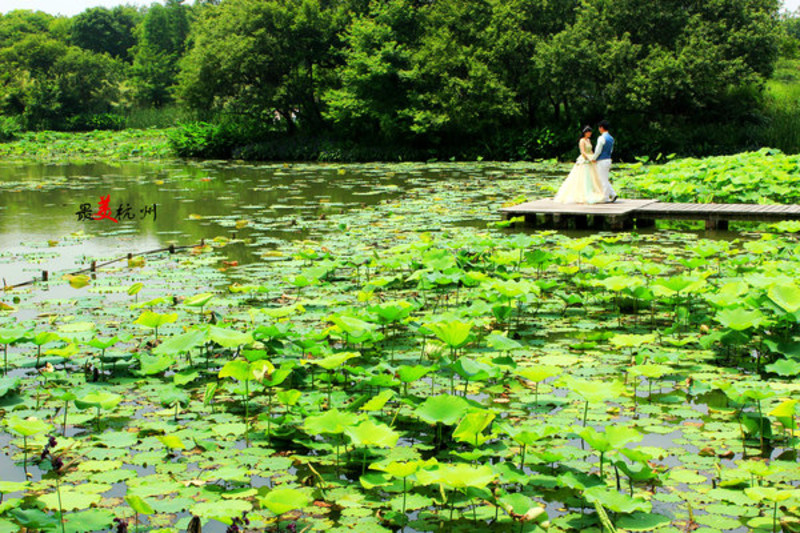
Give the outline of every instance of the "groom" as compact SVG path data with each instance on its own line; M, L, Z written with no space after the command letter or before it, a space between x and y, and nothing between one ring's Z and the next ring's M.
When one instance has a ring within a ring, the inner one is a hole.
M598 125L600 133L592 159L596 164L597 173L603 188L603 195L606 202L614 202L618 199L616 193L610 183L609 178L609 174L612 161L611 156L615 140L609 133L609 124L606 120L602 120Z

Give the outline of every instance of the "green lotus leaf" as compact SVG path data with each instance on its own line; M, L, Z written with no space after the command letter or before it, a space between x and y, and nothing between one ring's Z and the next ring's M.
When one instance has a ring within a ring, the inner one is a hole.
M56 333L52 332L40 332L29 341L38 346L41 346L48 343L57 341L62 338Z
M789 313L796 313L800 308L800 287L794 284L780 285L777 284L770 287L767 293L768 297L785 311Z
M723 309L717 312L715 319L726 327L738 331L743 331L750 328L759 326L766 322L766 318L759 310L747 310L740 307L732 309Z
M489 365L472 359L465 356L459 358L452 366L453 370L463 379L473 381L485 381L496 374L496 370Z
M83 333L88 332L93 330L97 327L93 322L83 321L78 321L74 322L70 322L62 325L58 327L58 332L69 333Z
M595 486L586 489L584 492L585 499L590 503L599 503L605 508L618 513L632 513L637 511L650 512L652 507L651 503L639 498L633 498L625 494L620 493L615 490L611 490L603 486Z
M29 334L31 330L22 328L0 328L0 344L8 345L9 344L13 344L20 340L25 338Z
M561 433L563 428L548 425L526 426L512 426L507 423L503 423L497 428L510 436L516 443L528 446L532 446L538 441L544 438Z
M489 485L497 476L488 465L474 466L462 463L455 464L440 464L430 469L419 470L416 474L418 482L423 485L439 484L451 489L463 489L468 487L483 488Z
M766 487L760 486L758 487L752 487L744 489L746 495L753 500L758 502L767 501L774 503L783 501L800 496L800 490L796 489L780 489L773 487Z
M692 471L684 469L672 469L669 474L670 479L679 483L693 484L704 483L708 481L706 477Z
M402 478L409 477L418 471L420 467L424 466L428 463L424 461L407 461L403 462L399 461L393 461L384 465L374 464L369 467L371 468L385 472L393 477Z
M615 525L622 529L629 531L652 531L662 526L668 525L673 520L663 515L653 513L635 512L629 515L625 515L618 518Z
M359 480L361 486L367 490L371 490L375 488L390 486L394 483L388 474L376 472L370 472L360 477Z
M334 354L321 359L310 360L309 362L322 368L328 370L336 370L349 360L360 356L360 352L342 352L340 353Z
M252 380L253 378L250 365L248 362L240 360L233 360L226 363L219 371L218 376L221 379L227 377L233 377L233 378L243 382Z
M236 330L214 326L210 326L208 331L209 339L214 342L225 348L236 348L240 346L252 344L254 340L252 334L248 332L244 333Z
M331 434L342 434L347 428L355 426L360 417L354 414L340 411L336 409L332 409L321 415L307 417L303 425L304 429L308 434L313 435L324 433Z
M113 525L114 514L110 511L106 509L91 509L65 515L65 531L69 533L82 533L88 531L99 531L108 529Z
M271 362L262 359L253 362L249 364L250 368L250 372L254 380L264 383L266 380L265 378L272 375L275 370L274 366ZM283 379L291 372L284 370ZM271 383L271 387L277 383Z
M158 328L166 324L176 322L178 317L177 313L162 314L147 310L142 313L133 323L149 328Z
M240 517L243 512L248 512L252 509L252 505L249 501L238 499L226 499L222 500L199 503L188 509L191 514L202 518L219 521L229 525L232 524L233 518Z
M10 510L8 514L17 524L30 530L55 530L58 520L54 517L38 509L22 509L16 508Z
M35 417L29 417L25 419L20 418L15 415L13 415L5 420L5 425L13 432L21 436L28 437L40 433L48 431L53 427L51 425Z
M562 368L551 365L536 365L532 366L517 369L516 373L520 376L536 383L542 382L550 378L558 375L562 373Z
M139 373L143 375L154 375L159 374L169 369L172 365L176 363L176 359L170 355L150 356L143 353L138 356L140 364L140 368Z
M102 496L98 494L82 492L74 488L63 486L61 488L61 504L59 504L58 495L56 491L38 497L38 499L47 509L58 510L60 508L65 511L88 509L88 508L102 500Z
M201 329L192 329L187 332L169 337L153 350L153 354L157 355L185 353L204 344L208 337L208 331Z
M433 397L428 397L421 405L416 408L414 412L416 416L425 422L432 425L439 423L446 425L455 425L465 413L469 406L466 400L458 396L446 395L440 395Z
M547 519L547 515L543 506L529 497L519 493L513 493L501 496L498 500L499 505L511 516L516 520L523 522L535 521L539 522Z
M132 284L127 290L128 295L133 296L139 293L144 286L142 282L137 282L133 284Z
M400 434L384 424L377 423L370 419L362 421L358 426L350 426L344 428L344 432L356 446L374 446L386 448L391 448L395 446L400 436Z
M642 435L637 430L623 426L607 426L604 432L598 432L591 425L580 429L577 433L582 438L593 448L598 451L603 453L620 448L631 442L635 442L642 439Z
M498 332L493 332L486 337L487 345L492 349L503 352L508 352L519 349L524 348L524 345L519 342L504 335Z
M293 389L288 390L281 390L277 392L276 397L279 402L285 405L291 406L296 404L302 395L301 391Z
M453 432L453 438L458 441L468 443L477 446L482 444L492 436L481 434L491 423L496 416L493 412L486 410L473 412L467 413L459 422Z
M609 339L609 343L618 348L633 347L638 347L645 344L651 344L655 342L656 338L655 334L617 334Z
M175 449L183 450L187 449L185 444L183 442L178 436L174 435L168 435L162 436L160 435L156 438L167 448L171 450L177 450Z
M83 410L89 408L96 408L98 407L104 410L110 410L117 406L122 400L122 396L104 391L95 391L87 394L81 398L74 400L74 402L77 408Z
M103 350L107 349L121 341L120 338L115 335L110 338L106 339L99 337L95 337L86 344L97 349Z
M377 316L380 323L387 324L400 321L409 316L414 309L414 305L405 300L397 300L395 301L385 302L369 307L367 310Z
M335 315L330 317L330 320L343 332L354 338L361 338L374 331L377 329L377 325L354 317L341 315Z
M516 281L510 280L493 282L490 286L490 288L506 298L515 298L532 292L537 294L541 291L538 286L526 280Z
M658 379L674 370L670 367L665 365L649 363L637 365L630 368L630 374L643 376L649 379Z
M53 355L67 359L79 352L78 347L74 343L70 343L63 347L59 348L53 348L45 351L44 353L48 355Z
M795 376L800 374L800 361L784 358L764 367L768 371L783 376Z
M586 401L593 403L598 403L619 398L623 393L625 389L624 385L618 381L601 381L585 380L568 375L562 378L565 385L572 391L580 396Z
M296 489L286 488L280 488L271 490L264 496L258 499L262 507L277 515L281 515L290 511L303 508L310 504L311 498L304 492Z
M143 498L134 494L130 494L125 496L125 500L135 512L140 514L149 515L154 513L154 511L150 504Z
M646 463L636 463L629 465L624 461L620 460L612 463L628 477L635 481L646 481L654 479L658 476L657 472ZM623 453L628 450L622 449Z
M214 293L202 293L187 298L183 301L183 305L190 307L203 307L214 297Z
M779 419L785 426L790 427L791 421L797 414L797 408L798 400L788 399L782 402L768 413L769 416L773 416Z
M0 379L0 397L5 396L8 392L19 389L20 385L20 378L5 376Z
M473 324L472 322L464 322L457 320L446 322L425 323L424 327L429 330L441 341L451 348L456 349L466 344Z
M29 486L31 482L24 481L20 482L8 481L4 481L0 480L0 493L5 494L16 492L20 492L26 490Z
M395 392L390 389L384 389L377 395L372 398L363 405L359 409L363 411L380 411L384 407L387 402L395 396Z
M275 387L283 383L292 373L292 368L283 367L276 369L274 367L271 363L264 361L267 365L260 363L261 368L257 368L256 371L260 372L262 369L266 371L263 378L260 380L263 385L267 387ZM271 366L273 370L268 370ZM254 366L257 363L253 363Z
M400 380L404 383L411 383L418 380L428 373L434 370L434 367L427 367L419 365L412 366L402 365L397 370L397 374Z

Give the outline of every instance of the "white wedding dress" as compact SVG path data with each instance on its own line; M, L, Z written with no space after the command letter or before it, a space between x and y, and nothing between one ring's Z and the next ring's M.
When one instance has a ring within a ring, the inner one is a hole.
M595 166L592 162L592 148L590 139L582 138L579 142L580 154L574 166L554 197L555 202L562 203L594 204L606 201L603 187Z

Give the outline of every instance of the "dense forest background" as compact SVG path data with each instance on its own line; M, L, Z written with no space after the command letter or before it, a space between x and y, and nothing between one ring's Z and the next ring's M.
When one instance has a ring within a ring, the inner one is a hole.
M781 13L779 0L253 0L194 1L169 0L146 7L91 8L71 18L18 10L0 17L0 139L8 139L23 130L80 130L179 126L168 131L176 150L184 156L262 159L387 160L443 158L470 159L520 159L572 155L580 127L607 117L619 141L617 155L630 159L635 155L728 153L767 145L791 152L800 151L800 19L797 13Z

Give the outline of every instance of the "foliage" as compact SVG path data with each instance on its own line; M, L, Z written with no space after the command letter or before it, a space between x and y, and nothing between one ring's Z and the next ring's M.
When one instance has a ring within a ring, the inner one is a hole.
M797 224L713 240L689 232L601 233L576 237L554 232L522 232L480 225L497 219L496 208L528 188L554 185L562 168L554 163L369 165L235 165L243 196L202 221L213 247L148 257L147 268L102 268L88 286L73 289L60 277L10 293L16 308L0 315L0 348L8 352L9 374L0 384L8 473L0 483L2 530L57 529L60 509L70 531L108 530L111 517L147 528L184 529L188 520L267 531L292 525L298 530L534 531L571 532L618 528L633 531L693 528L692 521L718 529L772 529L796 516L798 364L800 357L800 243ZM210 236L220 227L240 227L238 208L255 206L252 191L259 182L282 192L326 180L342 186L317 192L352 208L301 218L305 233L276 238L274 230L309 212L310 195L274 214L254 213L247 237L259 252L266 243L273 248L236 272L218 270L232 250ZM191 186L233 198L232 182L214 179L212 164L170 164L152 165L180 196ZM341 191L386 192L394 196L360 197L348 204ZM8 190L54 187L34 180L8 182ZM38 258L46 243L35 240L22 249ZM66 435L52 445L48 433L58 429ZM319 283L296 290L300 276ZM565 308L563 295L578 295L578 302ZM635 297L639 305L620 305L620 299ZM34 368L41 345L44 367ZM636 386L648 380L647 399ZM184 211L170 215L193 224ZM72 181L55 190L86 186Z
M800 156L784 154L775 149L763 149L757 152L742 153L732 156L722 156L700 159L690 158L671 161L663 165L634 165L631 170L615 181L619 186L633 190L642 197L653 198L668 202L719 203L800 203L800 194L798 187L800 183Z

